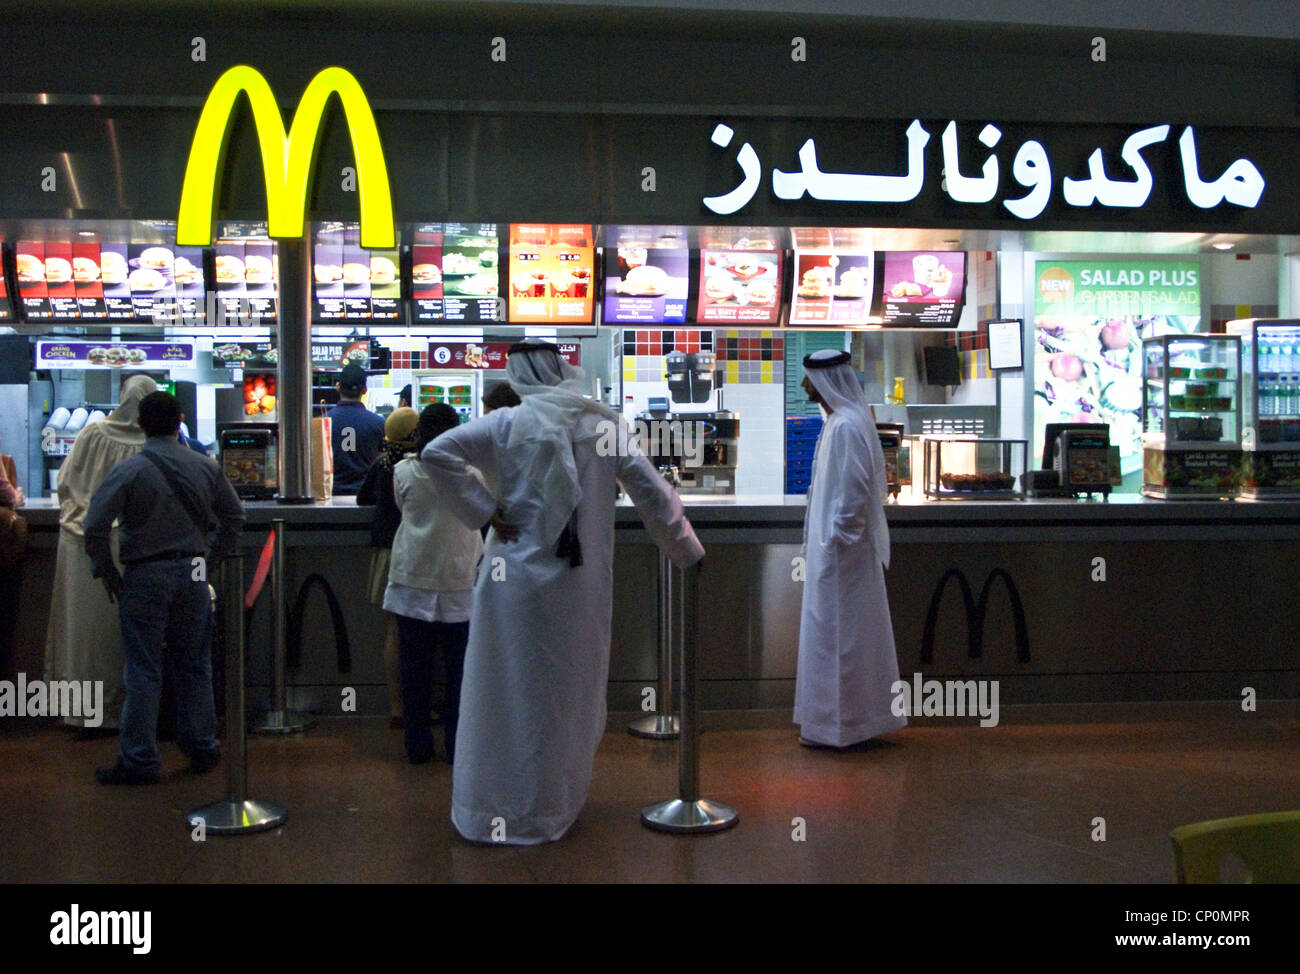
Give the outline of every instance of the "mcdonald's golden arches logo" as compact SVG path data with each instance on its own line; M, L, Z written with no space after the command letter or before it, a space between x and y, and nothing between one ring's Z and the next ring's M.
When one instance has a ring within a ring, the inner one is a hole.
M177 244L202 247L211 243L215 193L230 121L239 94L248 95L262 158L268 205L269 235L274 238L292 238L304 235L306 202L323 116L331 94L339 95L354 154L360 209L360 244L365 248L381 249L395 247L395 231L388 174L372 110L355 76L341 67L329 67L319 72L306 87L287 133L269 84L257 69L244 65L229 68L215 83L204 105L193 140L182 189L177 228Z

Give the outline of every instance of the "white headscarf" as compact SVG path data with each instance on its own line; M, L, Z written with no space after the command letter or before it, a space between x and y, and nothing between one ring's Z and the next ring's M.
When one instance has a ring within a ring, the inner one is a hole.
M591 415L618 423L621 417L616 411L582 395L586 380L583 371L563 360L553 344L541 341L529 341L538 351L517 351L508 357L506 368L508 381L521 398L521 405L515 408L507 448L516 476L524 478L542 497L543 503L540 541L547 546L557 541L582 498L573 447L575 441L600 435L596 424L582 422Z
M143 444L145 438L144 433L138 422L139 406L143 398L158 390L154 379L145 375L134 375L129 377L122 383L118 405L103 422L107 431L124 440L136 440Z
M856 375L847 361L840 364L822 368L807 368L804 373L833 414L843 417L862 435L868 455L872 485L878 494L881 505L889 495L883 451L871 411ZM882 564L889 566L889 537L886 519L882 508L869 513L871 543ZM839 357L843 352L827 349L812 353L809 358L814 361L823 361Z

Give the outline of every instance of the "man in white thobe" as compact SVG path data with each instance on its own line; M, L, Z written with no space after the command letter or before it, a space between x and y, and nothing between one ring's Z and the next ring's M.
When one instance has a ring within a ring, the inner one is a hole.
M560 839L576 819L585 801L596 751L605 728L611 625L616 481L635 502L651 538L679 567L691 566L704 556L676 493L635 446L617 412L584 397L582 372L564 362L550 343L528 342L513 346L507 362L507 379L523 400L519 406L497 410L435 438L420 455L446 504L469 527L492 525L475 586L457 732L451 818L460 835L472 841L530 845ZM482 483L468 468L482 472Z
M811 746L847 747L907 725L906 718L892 713L892 687L899 673L883 571L889 562L889 539L883 504L887 491L883 453L871 413L846 352L824 350L805 357L803 387L827 415L815 451L804 531L805 578L802 603L794 720L801 728L801 743Z
M93 576L93 566L85 547L84 522L92 496L110 471L119 462L140 452L147 439L138 422L139 403L158 388L153 378L142 375L132 375L121 384L118 407L106 418L81 429L59 471L57 492L60 506L60 525L45 648L44 680L103 681L104 708L100 732L117 727L125 698L123 644L117 609L110 601L104 585ZM85 723L84 717L64 716L64 722L77 727ZM112 547L116 553L118 532L113 530Z

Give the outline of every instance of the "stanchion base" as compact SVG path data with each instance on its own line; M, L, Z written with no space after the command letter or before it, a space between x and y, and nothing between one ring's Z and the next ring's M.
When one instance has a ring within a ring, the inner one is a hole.
M247 799L243 803L225 800L202 807L187 814L187 824L192 829L202 822L205 832L216 835L232 835L270 830L281 825L286 821L286 811L275 804Z
M699 833L721 831L738 824L738 814L736 810L724 804L706 799L700 799L690 802L674 799L646 806L641 813L642 823L652 829L674 833Z
M676 739L680 732L678 717L652 714L633 721L628 725L628 731L632 736L650 739Z
M272 711L265 714L258 723L250 728L251 732L257 734L287 734L303 732L316 723L315 718L290 710L283 711Z

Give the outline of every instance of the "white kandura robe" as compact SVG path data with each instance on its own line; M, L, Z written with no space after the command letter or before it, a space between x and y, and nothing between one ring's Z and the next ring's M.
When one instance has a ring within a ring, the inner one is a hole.
M520 528L519 539L507 544L490 531L475 587L456 744L451 817L461 836L474 841L529 845L560 839L580 814L589 786L595 754L605 728L611 629L616 478L634 502L652 538L678 566L692 565L704 555L675 492L643 456L599 456L596 449L598 416L588 413L579 418L574 454L582 496L577 509L583 564L574 568L537 537L541 498L515 465L519 457L506 449L512 424L521 407L499 409L437 437L421 455L439 487L440 496L468 526L487 524L499 501L466 467L478 468L487 484L500 484L504 520Z
M88 425L78 434L59 472L60 527L45 651L44 676L46 680L104 681L102 727L117 727L125 694L123 682L124 652L117 606L110 602L103 582L92 577L93 565L85 550L83 523L93 494L116 463L141 451L146 438L138 426L104 420ZM118 532L115 526L111 538L113 557L117 560ZM85 723L82 717L64 717L64 723L79 726Z
M860 429L846 417L834 412L826 420L816 447L806 515L805 578L803 591L794 716L804 738L834 746L848 746L905 726L907 719L892 712L892 684L900 678L881 558L871 540L884 524L883 501L888 485L873 482L870 457Z

